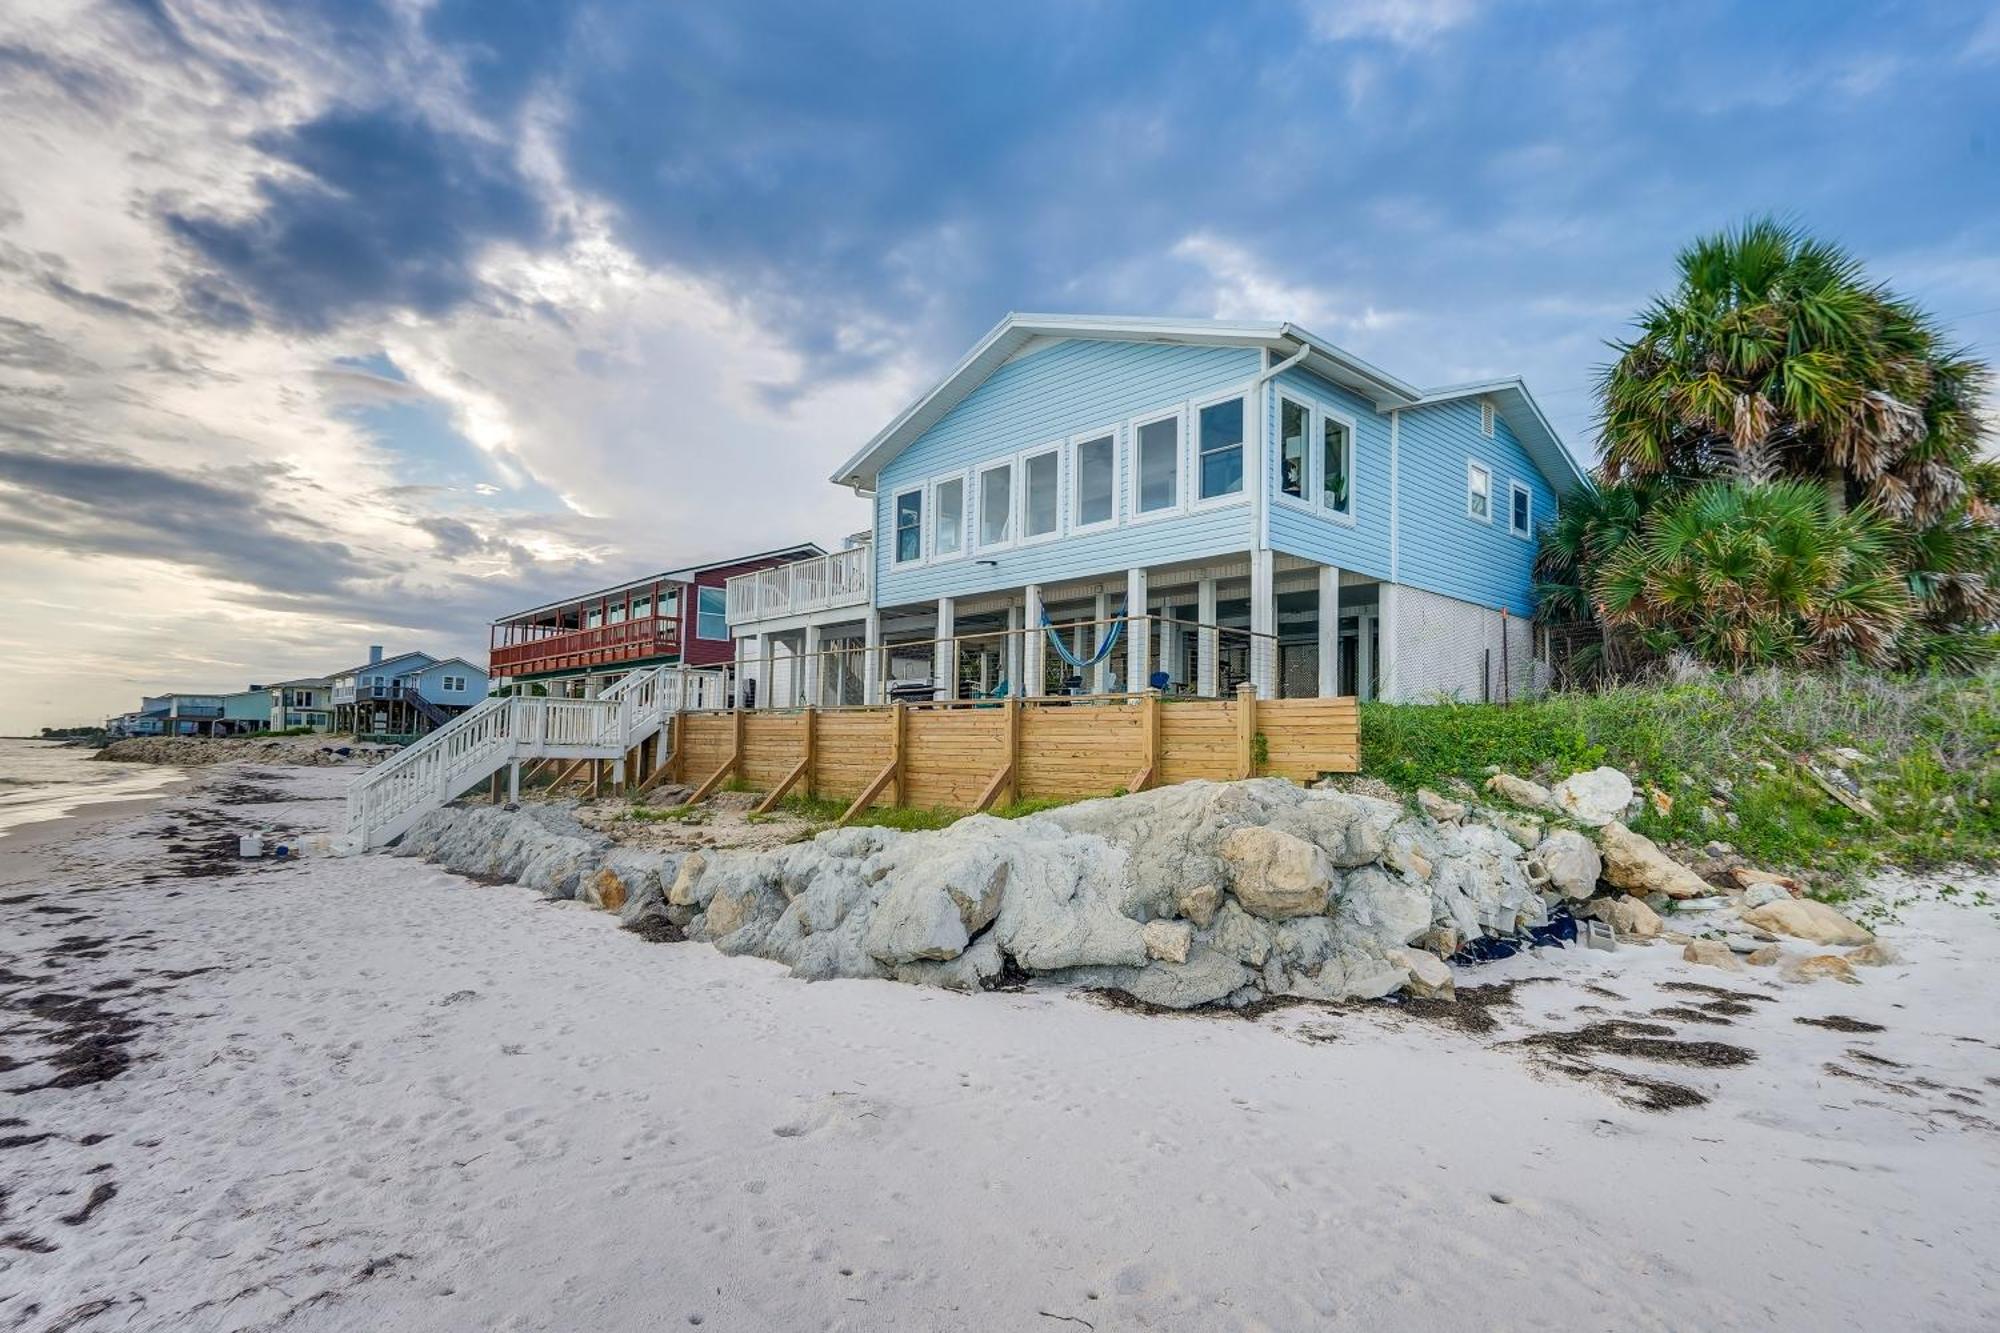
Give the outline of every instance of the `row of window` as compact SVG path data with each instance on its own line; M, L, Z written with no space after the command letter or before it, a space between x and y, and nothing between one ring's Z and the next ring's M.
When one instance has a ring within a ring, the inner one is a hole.
M891 561L898 566L953 559L974 551L990 551L1104 529L1118 524L1125 469L1133 470L1130 522L1139 522L1241 498L1244 486L1245 397L1239 393L1215 400L1188 404L1137 417L1125 424L1131 455L1120 448L1120 428L1114 425L1076 435L895 492L891 509Z
M726 609L726 590L721 587L697 586L695 632L698 639L720 641L729 639ZM646 618L653 611L651 594L633 596L630 601L629 618L635 620ZM679 614L678 594L666 591L660 597L660 616L673 620ZM587 629L599 628L607 623L607 608L586 608L583 627ZM608 607L608 624L619 624L628 619L627 605L621 601Z
M1118 427L1106 427L900 490L892 499L892 564L906 566L1054 539L1064 531L1081 534L1116 525L1126 457L1120 449ZM1244 483L1244 398L1241 394L1134 418L1126 427L1133 478L1130 522L1143 521L1241 497ZM1347 523L1356 520L1355 421L1303 395L1282 393L1279 398L1277 499ZM1494 479L1490 468L1468 459L1468 517L1491 523ZM1508 524L1514 536L1532 538L1532 493L1526 483L1511 481ZM1481 433L1492 434L1492 405L1482 404ZM1062 481L1066 452L1070 482L1066 506ZM970 532L966 531L968 489L972 500ZM1193 495L1187 495L1186 473L1192 473Z
M1481 463L1467 460L1467 516L1480 522L1491 523L1493 478L1491 470ZM1515 537L1532 539L1533 527L1532 508L1533 498L1531 489L1523 482L1516 480L1509 483L1509 530Z

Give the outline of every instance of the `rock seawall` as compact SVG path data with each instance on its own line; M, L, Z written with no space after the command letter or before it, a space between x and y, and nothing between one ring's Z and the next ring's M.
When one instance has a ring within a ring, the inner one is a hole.
M866 826L830 830L802 843L759 852L658 852L621 848L554 808L447 807L422 819L395 849L468 874L512 880L552 897L588 900L636 926L664 920L727 952L777 960L802 978L873 977L968 990L995 983L1007 969L1124 991L1147 1003L1178 1008L1288 995L1325 999L1379 997L1415 984L1430 993L1450 984L1435 956L1481 935L1510 935L1543 922L1576 873L1557 875L1495 821L1440 822L1378 799L1263 779L1229 783L1195 782L1074 805L1014 821L974 815L942 830L908 833Z

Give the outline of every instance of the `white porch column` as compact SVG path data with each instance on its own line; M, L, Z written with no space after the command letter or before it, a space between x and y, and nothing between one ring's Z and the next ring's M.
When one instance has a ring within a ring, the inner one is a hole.
M1376 696L1387 702L1401 702L1404 698L1399 667L1400 627L1401 611L1399 586L1392 583L1379 584L1378 634L1379 642L1379 686Z
M1023 693L1023 637L1020 632L1022 625L1022 607L1010 598L1007 610L1006 626L1009 632L1004 640L1003 657L1003 675L1008 685L1009 695L1016 697Z
M1127 628L1126 635L1128 671L1125 689L1131 693L1146 690L1151 670L1151 624L1146 618L1148 611L1148 581L1146 568L1136 567L1128 570L1126 601Z
M1318 572L1319 589L1318 624L1318 697L1325 698L1337 696L1339 686L1339 663L1340 571L1336 566L1322 565Z
M600 678L593 675L587 675L583 681L583 698L587 700L593 700L599 697L601 684Z
M1159 627L1160 633L1158 665L1156 669L1167 673L1170 688L1180 662L1180 627L1175 619L1176 610L1170 603L1162 607L1162 619ZM1133 688L1149 688L1142 681Z
M821 627L816 624L808 624L804 630L803 646L804 652L804 692L803 703L809 707L817 707L823 702L821 698L821 684L823 676L820 654L822 639Z
M757 682L755 706L759 708L767 708L771 706L773 663L771 635L760 633L753 637L753 651L757 665L756 678Z
M1041 628L1043 611L1042 592L1040 584L1030 584L1025 587L1025 611L1026 631L1023 637L1024 646L1022 687L1018 693L1023 697L1036 697L1043 693L1045 676L1044 659L1046 640Z
M1250 668L1251 682L1259 699L1273 699L1277 694L1275 633L1276 623L1274 593L1274 552L1269 548L1251 550L1250 605L1252 638L1250 644Z
M1363 701L1372 701L1375 695L1373 674L1374 670L1373 631L1378 619L1373 613L1363 612L1357 617L1357 697Z
M873 706L882 702L881 679L882 670L881 653L881 616L879 610L871 606L864 614L864 645L862 679L863 688L862 703Z
M1204 697L1214 697L1218 691L1218 633L1216 627L1218 611L1217 583L1213 577L1202 577L1197 584L1197 672L1196 693Z
M937 609L933 669L934 699L951 700L957 698L955 626L955 599L951 597L940 597L937 602Z
M1106 592L1100 591L1095 595L1094 612L1095 625L1090 640L1089 652L1094 652L1101 647L1108 632L1109 600ZM1087 687L1091 693L1109 693L1110 687L1111 671L1109 654L1092 667ZM1087 658L1090 653L1079 651L1079 656Z

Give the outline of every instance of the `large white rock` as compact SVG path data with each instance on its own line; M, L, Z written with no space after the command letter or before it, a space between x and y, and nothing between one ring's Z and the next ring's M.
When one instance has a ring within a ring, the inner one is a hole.
M1488 792L1515 805L1536 809L1551 808L1553 804L1551 792L1541 785L1509 773L1501 772L1489 777L1484 786Z
M1811 899L1785 899L1744 908L1740 914L1747 924L1768 931L1827 945L1864 945L1874 938L1872 934L1827 904Z
M1632 801L1634 790L1628 777L1616 768L1600 767L1593 770L1574 774L1557 784L1549 794L1554 808L1586 826L1603 826L1621 817Z
M1150 958L1169 963L1185 963L1188 959L1193 933L1191 925L1184 921L1159 921L1146 922L1141 929L1145 950Z
M1385 951L1385 961L1408 970L1410 977L1409 988L1414 995L1427 998L1444 998L1454 995L1454 977L1449 965L1435 955L1418 949L1398 948Z
M1710 886L1691 870L1670 858L1651 840L1614 820L1603 827L1600 837L1604 865L1603 878L1613 886L1633 894L1663 893L1677 899L1704 897L1714 892Z
M1229 872L1231 890L1247 912L1270 920L1320 914L1326 910L1335 871L1325 850L1294 835L1266 827L1252 826L1234 829L1221 841L1220 854Z
M1590 898L1602 873L1603 863L1597 847L1588 837L1574 830L1560 829L1547 835L1535 848L1529 860L1529 874L1532 881L1538 869L1545 881L1569 898L1581 900Z
M1595 900L1588 909L1596 918L1608 922L1620 937L1635 939L1650 939L1658 937L1664 930L1664 920L1642 899L1624 894L1618 894Z
M1432 894L1426 887L1391 875L1378 867L1368 866L1347 872L1331 916L1343 934L1370 940L1385 948L1407 945L1432 925Z

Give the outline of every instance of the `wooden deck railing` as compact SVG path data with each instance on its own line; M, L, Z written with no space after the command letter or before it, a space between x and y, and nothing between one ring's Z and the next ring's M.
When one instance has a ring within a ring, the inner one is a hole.
M1359 768L1358 710L1353 697L1259 701L1247 687L1229 700L1174 701L1148 694L764 711L684 714L679 718L679 778L707 789L732 776L757 791L777 788L852 801L971 811L1009 800L1100 796L1200 778L1221 780L1278 775L1302 781Z
M677 653L679 647L677 622L671 617L650 616L579 630L542 633L523 642L493 645L490 649L490 674L515 676L610 665Z

